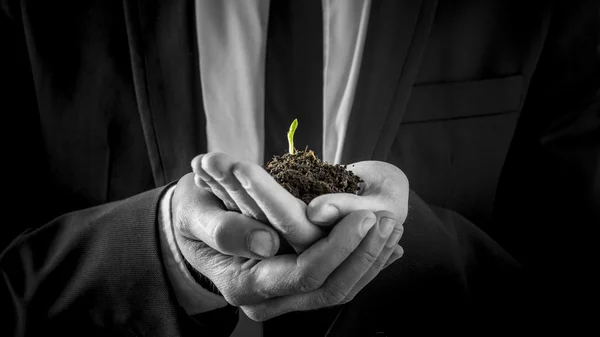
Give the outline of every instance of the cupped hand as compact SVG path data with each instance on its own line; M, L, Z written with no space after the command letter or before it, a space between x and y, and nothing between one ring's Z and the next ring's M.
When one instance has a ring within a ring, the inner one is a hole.
M194 179L196 184L214 193L225 205L230 210L238 210L243 214L274 227L298 253L302 252L326 234L324 229L310 222L306 214L306 204L301 200L295 197L286 190L260 166L249 162L237 160L223 153L213 152L195 157L192 161L191 165L195 175Z
M358 291L368 284L379 272L400 258L404 253L403 249L398 243L404 231L403 223L408 209L408 182L403 172L393 165L382 162L361 162L347 167L364 180L360 195L343 193L323 195L314 199L308 206L279 185L266 171L257 165L248 162L238 161L223 153L210 153L193 158L192 165L196 184L214 192L231 209L238 209L243 213L258 219L265 219L280 231L282 227L288 235L281 243L285 244L288 236L296 251L300 252L326 233L348 214L364 209L376 212L383 210L390 212L396 224L394 231L377 261L364 276L352 291L350 297L354 297Z
M358 195L344 193L328 194L320 196L312 200L307 207L307 216L310 221L321 226L331 226L340 218L360 209L375 211L385 210L392 214L397 224L392 237L394 252L388 264L396 260L403 255L402 247L397 244L403 233L403 225L408 213L409 183L405 174L398 168L391 164L379 161L364 161L347 165L347 168L364 181L361 185L361 189Z
M344 303L352 299L366 283L364 279L375 268L379 268L389 259L384 255L385 247L394 232L396 222L390 212L353 211L344 216L327 236L318 240L300 254L273 255L278 244L277 237L269 226L243 214L225 209L220 199L211 192L197 187L192 174L188 174L178 182L172 201L173 219L176 239L183 256L197 270L212 281L230 304L240 307L251 319L262 321L291 311L316 309ZM266 256L272 258L262 259L251 251L252 234L257 230L267 232L264 238L273 240ZM240 256L251 256L257 258L245 258Z

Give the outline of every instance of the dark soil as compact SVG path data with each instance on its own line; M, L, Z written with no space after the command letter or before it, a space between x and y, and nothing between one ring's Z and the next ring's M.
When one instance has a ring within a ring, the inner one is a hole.
M313 199L321 195L331 193L357 193L360 189L360 183L364 181L346 169L346 165L330 164L322 161L315 155L313 151L296 151L294 155L287 153L282 156L276 156L269 162L264 167L271 176L280 184L293 195L302 200L307 204Z

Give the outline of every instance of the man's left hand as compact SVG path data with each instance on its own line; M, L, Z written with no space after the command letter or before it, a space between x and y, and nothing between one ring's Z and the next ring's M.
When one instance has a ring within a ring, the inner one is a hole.
M403 248L397 244L403 232L403 225L408 213L409 185L406 175L398 168L391 164L379 161L363 161L348 165L347 168L364 181L361 185L361 189L358 195L346 193L338 193L322 195L314 199L308 204L307 211L308 218L311 222L323 227L332 225L348 214L357 210L387 211L393 214L397 224L386 248L394 247L394 252L383 268L395 261L403 255Z

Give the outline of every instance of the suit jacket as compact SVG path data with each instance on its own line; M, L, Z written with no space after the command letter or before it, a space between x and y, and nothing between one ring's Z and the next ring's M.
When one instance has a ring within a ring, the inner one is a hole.
M484 334L515 327L524 317L532 323L538 314L551 322L565 322L574 309L563 310L590 280L586 275L588 227L599 219L599 108L598 6L594 0L564 3L508 1L374 0L372 6L363 59L343 153L344 163L368 159L385 160L398 166L407 174L412 188L402 244L406 254L377 277L350 304L325 310L285 315L266 324L267 336L282 334L278 327L295 327L285 335L365 336L457 331ZM165 185L188 172L191 158L206 151L205 127L194 24L193 1L60 1L2 0L2 92L7 180L4 193L10 196L3 247L25 228L31 228L12 242L0 256L2 311L10 313L3 320L3 331L16 335L58 334L75 335L177 336L227 333L232 326L223 327L228 312L188 317L178 306L166 277L158 246L157 204ZM522 264L534 275L535 287L531 289Z

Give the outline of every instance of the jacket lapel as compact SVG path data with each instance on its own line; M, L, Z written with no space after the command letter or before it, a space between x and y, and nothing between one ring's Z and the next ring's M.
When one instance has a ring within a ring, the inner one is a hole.
M342 163L350 163L370 159L384 160L391 145L398 131L410 93L411 88L416 77L432 24L438 0L409 0L405 1L389 0L373 0L361 67L353 105L350 116L342 156Z
M203 108L197 53L197 43L194 16L194 1L165 1L123 0L132 66L133 84L137 99L138 107L156 185L161 186L180 177L191 170L189 164L193 156L206 151L205 120Z

